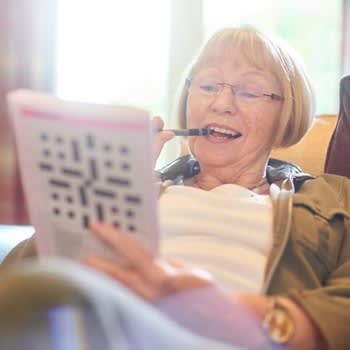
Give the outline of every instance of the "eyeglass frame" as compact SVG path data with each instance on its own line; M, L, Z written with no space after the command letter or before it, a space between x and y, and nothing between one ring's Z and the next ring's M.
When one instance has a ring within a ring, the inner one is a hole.
M214 94L210 94L210 93L206 96L211 96L216 98L223 90L225 86L231 87L230 88L231 92L234 97L236 96L236 92L233 88L237 88L237 85L233 85L228 83L222 82L223 83L218 83L214 84L222 87ZM273 93L268 94L266 93L261 93L261 95L257 95L255 96L256 98L265 97L270 97L270 100L283 102L285 98L283 96ZM193 78L186 78L185 82L185 86L189 89L192 83ZM253 102L254 100L250 101ZM249 104L249 103L250 102L246 103Z

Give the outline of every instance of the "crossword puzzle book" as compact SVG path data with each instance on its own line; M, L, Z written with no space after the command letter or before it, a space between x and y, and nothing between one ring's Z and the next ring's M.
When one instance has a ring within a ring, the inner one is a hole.
M14 131L22 181L31 222L36 230L36 241L40 257L58 255L78 260L90 253L108 255L113 257L113 253L93 236L88 229L89 223L95 220L107 221L132 235L154 254L157 250L158 232L155 179L152 164L153 133L148 113L140 109L117 106L102 105L65 101L47 94L26 90L18 90L8 94L8 105Z

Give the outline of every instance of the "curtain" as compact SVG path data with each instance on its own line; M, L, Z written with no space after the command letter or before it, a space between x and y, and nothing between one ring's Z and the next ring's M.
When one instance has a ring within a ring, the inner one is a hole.
M8 116L5 97L7 92L13 89L20 88L36 89L49 92L53 90L54 84L56 21L56 0L1 0L0 5L0 224L29 224L15 152L14 140Z
M350 0L343 0L342 7L342 32L341 55L341 71L342 75L349 75L350 73Z

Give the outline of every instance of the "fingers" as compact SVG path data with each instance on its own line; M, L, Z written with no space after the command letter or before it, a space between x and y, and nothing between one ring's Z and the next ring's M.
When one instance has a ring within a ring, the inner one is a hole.
M153 302L158 300L163 297L179 292L206 286L212 285L212 281L207 279L203 279L203 275L195 273L193 269L182 269L174 273L172 270L170 274L168 270L164 271L159 271L158 278L153 281L148 280L147 276L143 275L141 271L130 266L120 264L116 261L94 256L91 256L84 259L83 263L105 274L118 281L146 300Z
M175 268L181 269L179 268L184 268L187 266L181 262L177 260L172 259L168 259L167 261L169 265Z
M131 267L141 275L149 283L156 285L162 285L166 273L164 267L157 263L152 255L147 251L131 236L117 229L113 226L109 224L101 222L93 222L90 227L91 231L99 238L109 245L121 259L125 265Z
M152 301L156 299L156 296L153 290L148 283L146 283L140 274L136 271L121 265L113 261L98 257L92 256L84 259L83 263L105 274L118 281L137 294L145 300Z
M90 230L99 238L110 246L115 250L116 254L120 256L122 260L124 260L128 263L138 268L143 269L150 265L153 259L152 255L145 250L136 240L129 235L117 229L110 224L102 222L93 222L90 226Z
M170 140L175 136L173 132L169 131L159 131L161 132L157 132L155 143L154 158L153 156L154 164L155 164L160 154L165 143ZM164 126L164 122L163 121L160 117L157 116L152 119L152 123L154 130L162 130Z
M103 241L114 250L119 259L113 260L95 256L91 256L84 259L83 262L101 272L102 272L119 281L143 298L150 301L154 301L162 297L173 293L207 285L214 283L203 271L192 267L188 267L178 262L174 261L168 262L154 257L141 246L134 238L109 224L101 222L95 222L90 225L91 231L95 234L97 238Z
M164 128L164 122L162 118L158 116L154 116L156 117L153 117L151 121L153 129L156 130L160 130Z

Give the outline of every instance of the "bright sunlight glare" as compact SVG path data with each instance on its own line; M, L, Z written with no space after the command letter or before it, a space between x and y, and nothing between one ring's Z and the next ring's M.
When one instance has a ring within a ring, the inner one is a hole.
M164 95L168 56L169 18L169 0L152 0L148 1L134 0L123 1L117 0L59 0L57 51L56 93L63 98L92 102L135 104L148 106Z

